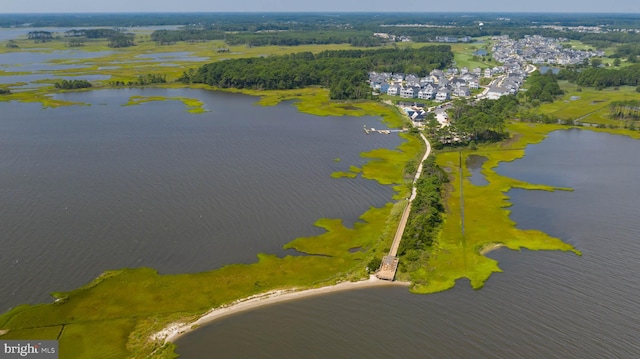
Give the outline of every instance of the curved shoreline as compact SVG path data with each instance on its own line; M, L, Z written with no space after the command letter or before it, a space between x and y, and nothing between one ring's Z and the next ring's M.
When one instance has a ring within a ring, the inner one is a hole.
M193 322L183 323L178 322L171 324L160 331L150 336L151 340L156 341L161 340L163 343L174 342L181 337L197 329L201 326L231 315L256 309L273 304L286 302L321 295L356 289L387 286L409 286L408 282L392 282L378 279L372 274L369 279L356 282L342 282L334 285L310 289L302 290L293 289L287 290L278 290L256 295L235 301L230 304L212 309Z

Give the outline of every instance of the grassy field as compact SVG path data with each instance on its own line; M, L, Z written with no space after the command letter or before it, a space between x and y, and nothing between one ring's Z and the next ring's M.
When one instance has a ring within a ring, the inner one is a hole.
M618 89L610 88L602 90L598 90L591 88L582 88L578 92L578 86L569 83L565 81L560 81L561 88L567 93L561 98L552 103L547 103L540 105L539 112L564 120L578 120L583 123L591 123L619 127L624 125L624 121L609 118L609 104L614 101L637 100L640 96L634 87L625 86Z
M481 49L486 49L490 54L490 40L487 41L480 44L476 43L413 43L411 42L398 44L398 47L417 47L439 45L449 45L454 53L455 66L459 68L463 67L467 67L471 70L476 67L484 68L493 67L499 65L496 61L482 61L482 57L478 56L475 60L473 53Z

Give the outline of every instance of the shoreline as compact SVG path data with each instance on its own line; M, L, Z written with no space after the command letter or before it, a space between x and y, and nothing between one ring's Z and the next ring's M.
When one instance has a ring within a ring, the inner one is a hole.
M173 343L181 337L197 329L202 326L227 316L252 310L267 306L273 304L286 302L321 295L356 289L387 286L409 286L408 282L393 282L377 279L374 275L370 275L369 279L353 282L343 282L333 285L310 289L299 290L295 289L283 290L277 290L244 298L223 306L211 309L196 320L188 323L175 322L169 325L160 331L155 333L150 336L150 340L155 341L162 341L163 344L169 342Z
M498 249L505 247L506 246L502 243L489 243L482 248L479 253L482 255L485 255Z

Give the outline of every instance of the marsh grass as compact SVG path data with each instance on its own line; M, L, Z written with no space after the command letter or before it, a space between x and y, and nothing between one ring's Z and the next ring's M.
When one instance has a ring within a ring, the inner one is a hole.
M157 101L178 101L182 102L185 106L187 112L196 114L201 113L207 112L202 101L198 99L182 97L173 97L151 96L131 96L128 102L124 106L140 105L140 104Z
M481 288L493 272L502 272L496 261L481 254L485 249L498 245L514 250L525 248L531 250L555 250L570 251L580 254L573 246L539 231L518 229L510 218L508 208L511 204L506 192L513 188L550 191L570 189L527 183L499 175L494 170L500 162L507 162L523 157L525 145L542 141L550 131L565 128L557 125L537 125L517 123L508 126L509 131L515 136L515 140L483 147L476 151L469 151L441 153L437 158L437 164L448 171L451 180L446 202L447 210L443 227L439 237L427 262L415 272L410 274L413 284L411 290L418 293L429 293L447 290L455 285L456 279L467 278L474 289ZM467 155L472 154L488 158L481 170L489 183L484 186L473 185L469 179L470 173L466 166ZM460 197L460 177L459 156L462 157L463 170L464 222L464 236L462 232L462 223Z

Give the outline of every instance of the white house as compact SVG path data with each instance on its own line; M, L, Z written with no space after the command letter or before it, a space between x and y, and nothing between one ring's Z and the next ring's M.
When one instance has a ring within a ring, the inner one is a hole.
M509 95L509 90L506 89L502 87L492 86L489 90L486 95L487 99L496 100L501 97L507 95Z
M392 86L390 86L387 91L387 95L396 96L398 95L400 91L400 87L396 85Z
M427 86L419 91L418 93L418 97L419 99L430 100L435 98L437 92L433 87L429 86Z
M469 88L468 88L464 86L460 86L462 87L458 87L453 90L453 95L460 97L469 97L471 94Z
M450 92L448 89L444 88L441 88L437 91L435 99L438 102L442 102L446 101L450 99Z
M415 98L418 96L419 88L420 87L409 86L401 89L400 96L404 98Z

